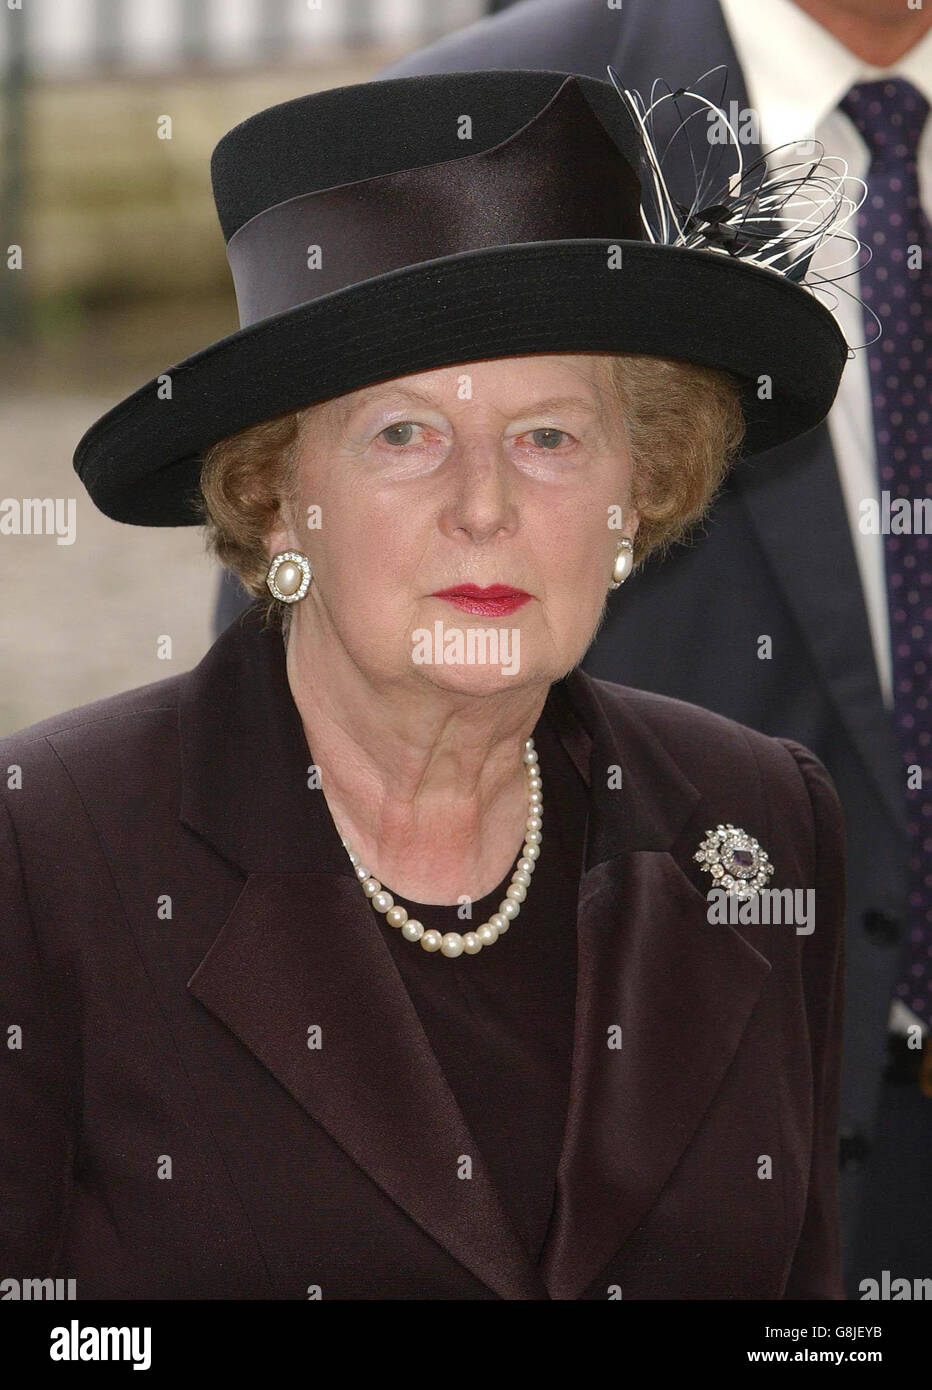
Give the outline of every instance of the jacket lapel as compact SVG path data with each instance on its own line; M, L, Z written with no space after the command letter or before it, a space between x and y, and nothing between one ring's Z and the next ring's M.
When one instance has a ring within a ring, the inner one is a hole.
M827 425L822 425L787 446L780 446L735 468L732 481L747 509L765 557L779 583L837 711L890 814L905 832L905 802L896 780L899 763L892 724L883 703L850 528ZM797 524L799 516L808 513L819 517L820 545L810 544L810 532Z
M580 1298L654 1204L724 1077L771 966L733 927L705 931L708 902L670 850L695 815L701 797L632 708L618 700L609 719L599 697L603 684L576 671L553 695L564 689L592 736L590 763L590 816L577 911L578 974L571 1090L552 1219L540 1263L551 1299ZM607 790L609 768L622 768L621 791ZM673 1019L684 1045L671 1049L668 1030ZM620 1046L609 1047L609 1030L620 1030Z
M507 1299L547 1298L546 1290L513 1229L484 1163L354 878L336 874L261 872L251 874L227 922L188 984L195 996L231 1029L337 1143L413 1220L488 1286ZM458 1179L457 1166L463 1154L472 1157L472 1179ZM309 1030L319 1029L319 1045L312 1051L308 1042Z
M706 902L669 850L695 809L700 795L623 700L608 717L598 683L577 669L551 689L547 708L573 760L590 787L590 809L578 904L578 968L571 1090L551 1225L539 1268L530 1260L514 1229L354 876L321 792L307 789L310 752L288 684L280 633L261 629L255 606L226 630L184 683L181 705L182 821L247 876L238 900L187 985L194 996L233 1032L372 1180L458 1261L504 1299L577 1298L652 1205L721 1081L770 966L732 927L703 934ZM675 1016L691 1043L671 1058L665 1039L665 1019ZM622 1028L622 1049L609 1051L605 1037L614 1024ZM623 792L608 789L607 768L621 766ZM471 1181L456 1176L461 1154L474 1160Z
M187 984L190 991L241 1040L334 1140L405 1212L476 1276L506 1299L546 1298L546 1288L519 1241L366 902L320 791L307 788L311 754L287 680L282 638L275 628L262 630L255 605L229 628L190 675L180 710L183 780L181 820L249 876L223 927ZM473 1158L471 1180L456 1176L461 1154ZM319 1029L319 1046L308 1046L311 1029Z

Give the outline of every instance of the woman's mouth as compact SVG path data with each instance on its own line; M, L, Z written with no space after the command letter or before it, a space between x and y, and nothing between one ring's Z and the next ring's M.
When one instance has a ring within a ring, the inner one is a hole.
M432 596L445 599L464 611L484 616L501 616L512 612L530 600L532 596L525 591L498 584L483 588L470 584L466 584L435 592Z

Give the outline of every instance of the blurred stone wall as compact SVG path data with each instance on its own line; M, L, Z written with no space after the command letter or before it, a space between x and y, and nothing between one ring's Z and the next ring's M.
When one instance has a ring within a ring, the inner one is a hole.
M225 131L258 109L310 91L369 79L396 57L399 50L371 49L332 57L325 65L214 75L79 81L37 85L27 93L27 203L21 272L30 297L32 332L30 341L0 350L0 499L51 498L75 506L75 543L60 544L54 535L0 534L0 733L9 732L66 709L187 670L199 660L211 642L218 570L204 555L200 528L144 528L114 523L93 508L72 467L72 453L82 433L98 416L161 370L238 327L235 300L209 181L209 152ZM159 117L171 116L172 139L158 139Z

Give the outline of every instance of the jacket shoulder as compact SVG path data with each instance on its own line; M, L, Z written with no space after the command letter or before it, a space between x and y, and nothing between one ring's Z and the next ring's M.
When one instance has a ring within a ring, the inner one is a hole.
M622 724L632 712L652 733L684 773L701 788L707 787L711 779L727 784L736 774L736 769L752 766L768 797L786 793L799 802L804 791L816 818L841 819L841 810L833 780L822 762L807 748L791 738L766 734L721 714L673 697L592 678L608 720Z
M379 80L430 73L462 71L491 67L586 72L591 63L591 54L605 51L609 57L617 32L617 14L604 5L593 4L591 0L524 0L485 17L398 60L379 72Z
M20 760L17 755L29 752L58 735L72 734L71 744L92 752L102 746L112 748L114 738L121 738L117 726L131 727L157 713L177 710L180 688L186 673L169 677L72 708L0 737L0 769Z
M591 677L607 716L622 721L626 711L633 711L662 740L669 751L688 756L699 740L711 741L725 752L728 748L750 743L756 752L767 754L771 745L782 741L709 709L674 697Z

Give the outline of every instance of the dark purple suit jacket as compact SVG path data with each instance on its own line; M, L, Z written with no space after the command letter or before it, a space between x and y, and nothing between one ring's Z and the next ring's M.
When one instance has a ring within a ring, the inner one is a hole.
M307 1299L480 1299L841 1298L836 1151L842 1005L843 837L838 801L824 768L798 744L765 736L693 706L573 673L551 689L548 707L589 789L590 810L578 907L578 978L571 1095L550 1228L539 1267L524 1253L393 963L380 922L362 896L321 793L307 788L311 755L287 681L280 633L261 627L255 607L223 634L193 671L66 713L2 740L0 1008L4 1038L0 1079L0 1270L7 1277L76 1277L78 1298ZM708 828L729 821L757 835L776 867L772 887L815 889L815 931L803 936L791 925L710 925L702 871L692 856ZM472 1178L458 1177L460 1155L472 1156ZM622 768L622 789L609 789L609 769ZM622 1048L608 1046L609 1031L620 1026Z

